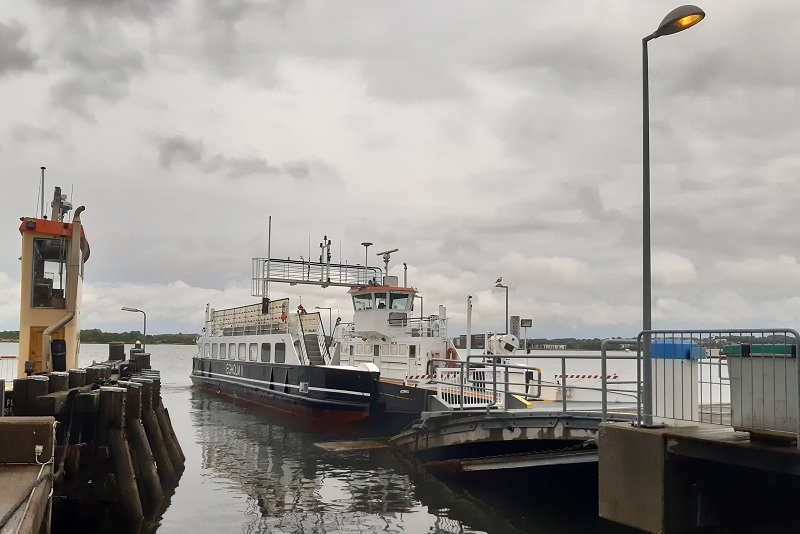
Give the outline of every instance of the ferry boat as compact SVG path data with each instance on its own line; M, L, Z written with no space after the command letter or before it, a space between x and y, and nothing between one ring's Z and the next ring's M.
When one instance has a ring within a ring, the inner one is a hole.
M370 362L351 366L334 365L331 357L329 337L325 335L319 313L304 314L302 304L297 311L289 312L289 298L222 310L207 307L205 325L198 342L199 354L194 358L191 379L194 385L311 419L324 427L336 428L368 419L377 397L378 368Z
M252 296L262 297L261 303L225 310L207 309L205 329L198 341L199 353L194 360L191 378L194 384L236 397L242 397L274 408L293 412L335 425L364 423L377 433L394 433L419 417L434 390L428 385L437 368L454 365L459 356L448 335L446 309L440 305L437 315L415 316L416 288L399 284L398 277L385 275L379 267L331 264L329 253L327 262L268 258L253 258ZM308 313L301 305L293 309L288 299L271 300L267 297L269 282L347 287L352 300L354 317L351 323L337 323L332 332L326 333L319 313ZM387 270L390 252L383 254Z

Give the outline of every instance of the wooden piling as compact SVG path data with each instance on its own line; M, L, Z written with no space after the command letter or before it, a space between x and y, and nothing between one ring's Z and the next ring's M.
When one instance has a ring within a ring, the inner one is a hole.
M86 385L86 373L85 369L72 369L68 371L69 379L69 388L80 387Z
M28 386L28 382L27 378L20 378L13 381L13 402L12 415L17 416L27 416L28 414L27 408Z
M112 428L109 432L109 437L116 484L119 494L119 503L128 519L140 525L144 516L129 448L123 428ZM133 528L133 532L139 528Z
M69 389L69 373L65 372L53 372L48 375L49 379L49 387L48 392L51 393L63 391Z
M48 415L42 411L38 397L47 394L49 390L49 378L45 375L35 375L27 378L28 385L27 392L27 415L32 415L36 416L41 415Z
M85 368L86 380L86 384L91 384L101 382L104 378L104 367L98 366L93 366Z
M135 462L134 467L137 471L141 484L140 495L143 507L147 514L151 515L157 511L164 497L163 489L159 480L154 456L146 435L141 419L142 411L142 384L135 382L119 382L120 387L125 387L127 391L126 404L126 433L133 450Z
M152 379L138 378L131 380L142 384L142 420L146 434L156 461L157 470L162 484L172 486L176 482L177 478L176 473L165 445L163 436L161 431L153 409L153 383Z

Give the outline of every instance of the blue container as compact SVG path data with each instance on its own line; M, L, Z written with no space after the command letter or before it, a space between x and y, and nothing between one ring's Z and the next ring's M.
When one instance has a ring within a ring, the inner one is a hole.
M706 357L706 350L702 348L695 342L691 340L656 339L651 342L651 354L652 358L665 359L702 359Z

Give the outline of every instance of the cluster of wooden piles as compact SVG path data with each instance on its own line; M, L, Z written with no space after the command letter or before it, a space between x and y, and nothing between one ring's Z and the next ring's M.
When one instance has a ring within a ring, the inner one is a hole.
M162 403L160 373L149 368L149 354L132 354L132 361L112 360L81 369L30 376L15 380L13 388L12 416L52 416L57 421L55 454L53 460L54 516L58 518L59 506L68 507L70 517L75 516L76 507L82 510L81 516L90 517L100 509L115 517L121 516L133 531L138 530L145 517L156 517L165 503L165 494L174 489L184 468L185 457L178 442L167 410Z

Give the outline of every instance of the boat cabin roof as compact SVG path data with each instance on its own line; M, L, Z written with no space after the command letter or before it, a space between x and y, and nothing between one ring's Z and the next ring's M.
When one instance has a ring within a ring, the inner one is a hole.
M389 286L366 286L352 289L347 292L350 294L358 294L370 292L378 292L395 291L411 293L416 294L417 290L414 288L403 287Z

